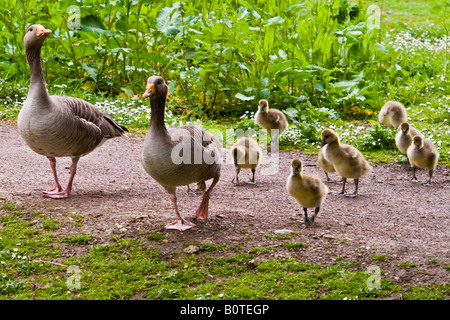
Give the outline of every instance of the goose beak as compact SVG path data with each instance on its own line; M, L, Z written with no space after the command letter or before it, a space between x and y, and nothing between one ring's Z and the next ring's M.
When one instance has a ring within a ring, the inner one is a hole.
M415 147L416 151L419 151L420 149L420 145L416 145Z
M298 167L293 167L292 172L294 175L298 174Z
M322 147L326 145L326 142L323 140L322 139L320 147Z
M406 131L402 131L402 135L405 136L406 136L407 132Z
M144 98L150 97L155 90L154 89L155 85L153 84L147 84L146 89L146 90L142 96Z
M39 28L36 30L36 34L39 38L40 37L44 36L45 37L49 35L52 31L48 29L46 29L42 27L43 28Z

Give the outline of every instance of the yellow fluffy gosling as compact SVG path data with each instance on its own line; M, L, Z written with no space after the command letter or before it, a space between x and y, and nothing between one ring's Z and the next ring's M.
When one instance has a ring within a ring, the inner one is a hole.
M253 139L248 137L242 137L233 145L230 151L236 171L236 174L233 180L234 184L239 184L239 175L241 168L251 169L252 173L252 177L249 183L255 184L255 172L260 162L261 156L261 151L259 147L257 142Z
M419 130L413 127L407 122L403 122L399 127L399 131L397 133L395 137L395 143L401 153L406 154L408 148L411 144L414 136L418 135L422 136L422 135ZM410 162L407 156L407 165L410 165Z
M302 222L308 225L313 224L322 204L325 200L329 188L324 184L320 178L312 174L303 174L303 168L302 161L298 158L296 158L291 161L292 170L287 180L286 185L287 193L295 199L304 209L304 219ZM316 208L313 217L308 219L307 213L307 208Z
M317 159L317 163L318 167L322 169L324 172L326 176L327 180L327 182L330 182L331 180L329 177L328 173L332 173L336 172L336 170L332 164L325 159L324 154L324 149L325 151L327 147L326 145L320 149L319 150L318 156Z
M406 110L400 102L396 101L389 101L384 104L380 111L378 118L379 122L388 127L393 128L398 128L400 124L407 121L407 115Z
M338 194L345 194L345 188L347 178L352 178L355 182L355 190L353 194L346 194L349 197L356 197L358 193L359 178L370 172L372 168L369 163L365 159L359 150L352 146L340 142L339 138L333 130L329 129L323 129L321 136L322 141L321 146L322 147L326 145L327 147L324 151L324 158L333 165L337 172L342 178L343 186L341 192Z
M255 115L255 122L262 128L267 130L267 132L271 138L269 145L278 141L278 137L282 134L289 124L283 112L277 109L269 109L269 104L267 100L261 99L258 106L258 110Z
M407 155L410 162L413 167L413 176L411 180L415 182L418 181L415 173L417 168L429 169L429 180L422 185L431 186L431 181L433 173L437 165L439 154L432 142L418 135L413 137L413 142L407 150Z

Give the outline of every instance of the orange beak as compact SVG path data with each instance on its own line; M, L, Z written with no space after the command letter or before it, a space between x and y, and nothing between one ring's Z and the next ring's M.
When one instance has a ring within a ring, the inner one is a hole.
M146 90L142 96L144 98L151 96L152 93L154 93L154 88L155 86L152 82L151 84L147 84L146 89Z
M51 30L47 29L46 29L42 27L43 28L38 28L36 31L36 35L39 37L44 36L48 36L51 32Z

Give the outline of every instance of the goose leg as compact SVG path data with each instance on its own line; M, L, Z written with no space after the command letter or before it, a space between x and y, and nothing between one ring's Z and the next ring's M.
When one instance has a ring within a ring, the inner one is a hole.
M200 218L207 219L208 217L208 210L209 204L210 194L215 186L218 182L220 178L220 174L218 174L218 175L214 177L213 181L209 188L205 193L203 196L202 202L201 203L195 214L194 220L195 219Z
M67 186L65 190L56 190L45 193L44 196L45 197L56 199L68 198L70 196L72 188L74 178L76 173L77 166L78 160L79 162L79 157L76 157L72 158L72 164L70 167L70 175L69 180ZM54 172L55 178L56 176L56 168ZM55 163L56 165L56 160Z
M50 162L50 166L52 170L53 175L55 184L55 186L53 189L45 191L42 193L46 194L54 192L58 192L62 191L62 188L58 181L57 173L56 168L56 158L52 157L48 157L48 158Z
M169 195L174 207L175 211L177 217L175 221L165 226L165 229L172 229L182 231L184 231L191 228L195 226L196 225L182 218L178 210L177 204L177 200L175 192L175 190L167 190L169 191Z
M358 190L359 178L355 178L354 180L355 184L355 189L353 194L347 194L346 197L350 197L353 198L357 196L358 192Z

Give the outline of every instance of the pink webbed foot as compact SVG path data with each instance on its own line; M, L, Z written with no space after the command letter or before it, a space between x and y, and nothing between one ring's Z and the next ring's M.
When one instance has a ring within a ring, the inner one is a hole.
M184 231L196 226L196 225L188 221L181 218L177 218L174 222L169 224L164 227L166 229L171 229L175 230Z
M44 197L46 197L56 199L60 199L67 198L70 196L70 192L69 192L66 190L54 190L52 191L48 191L44 192Z

